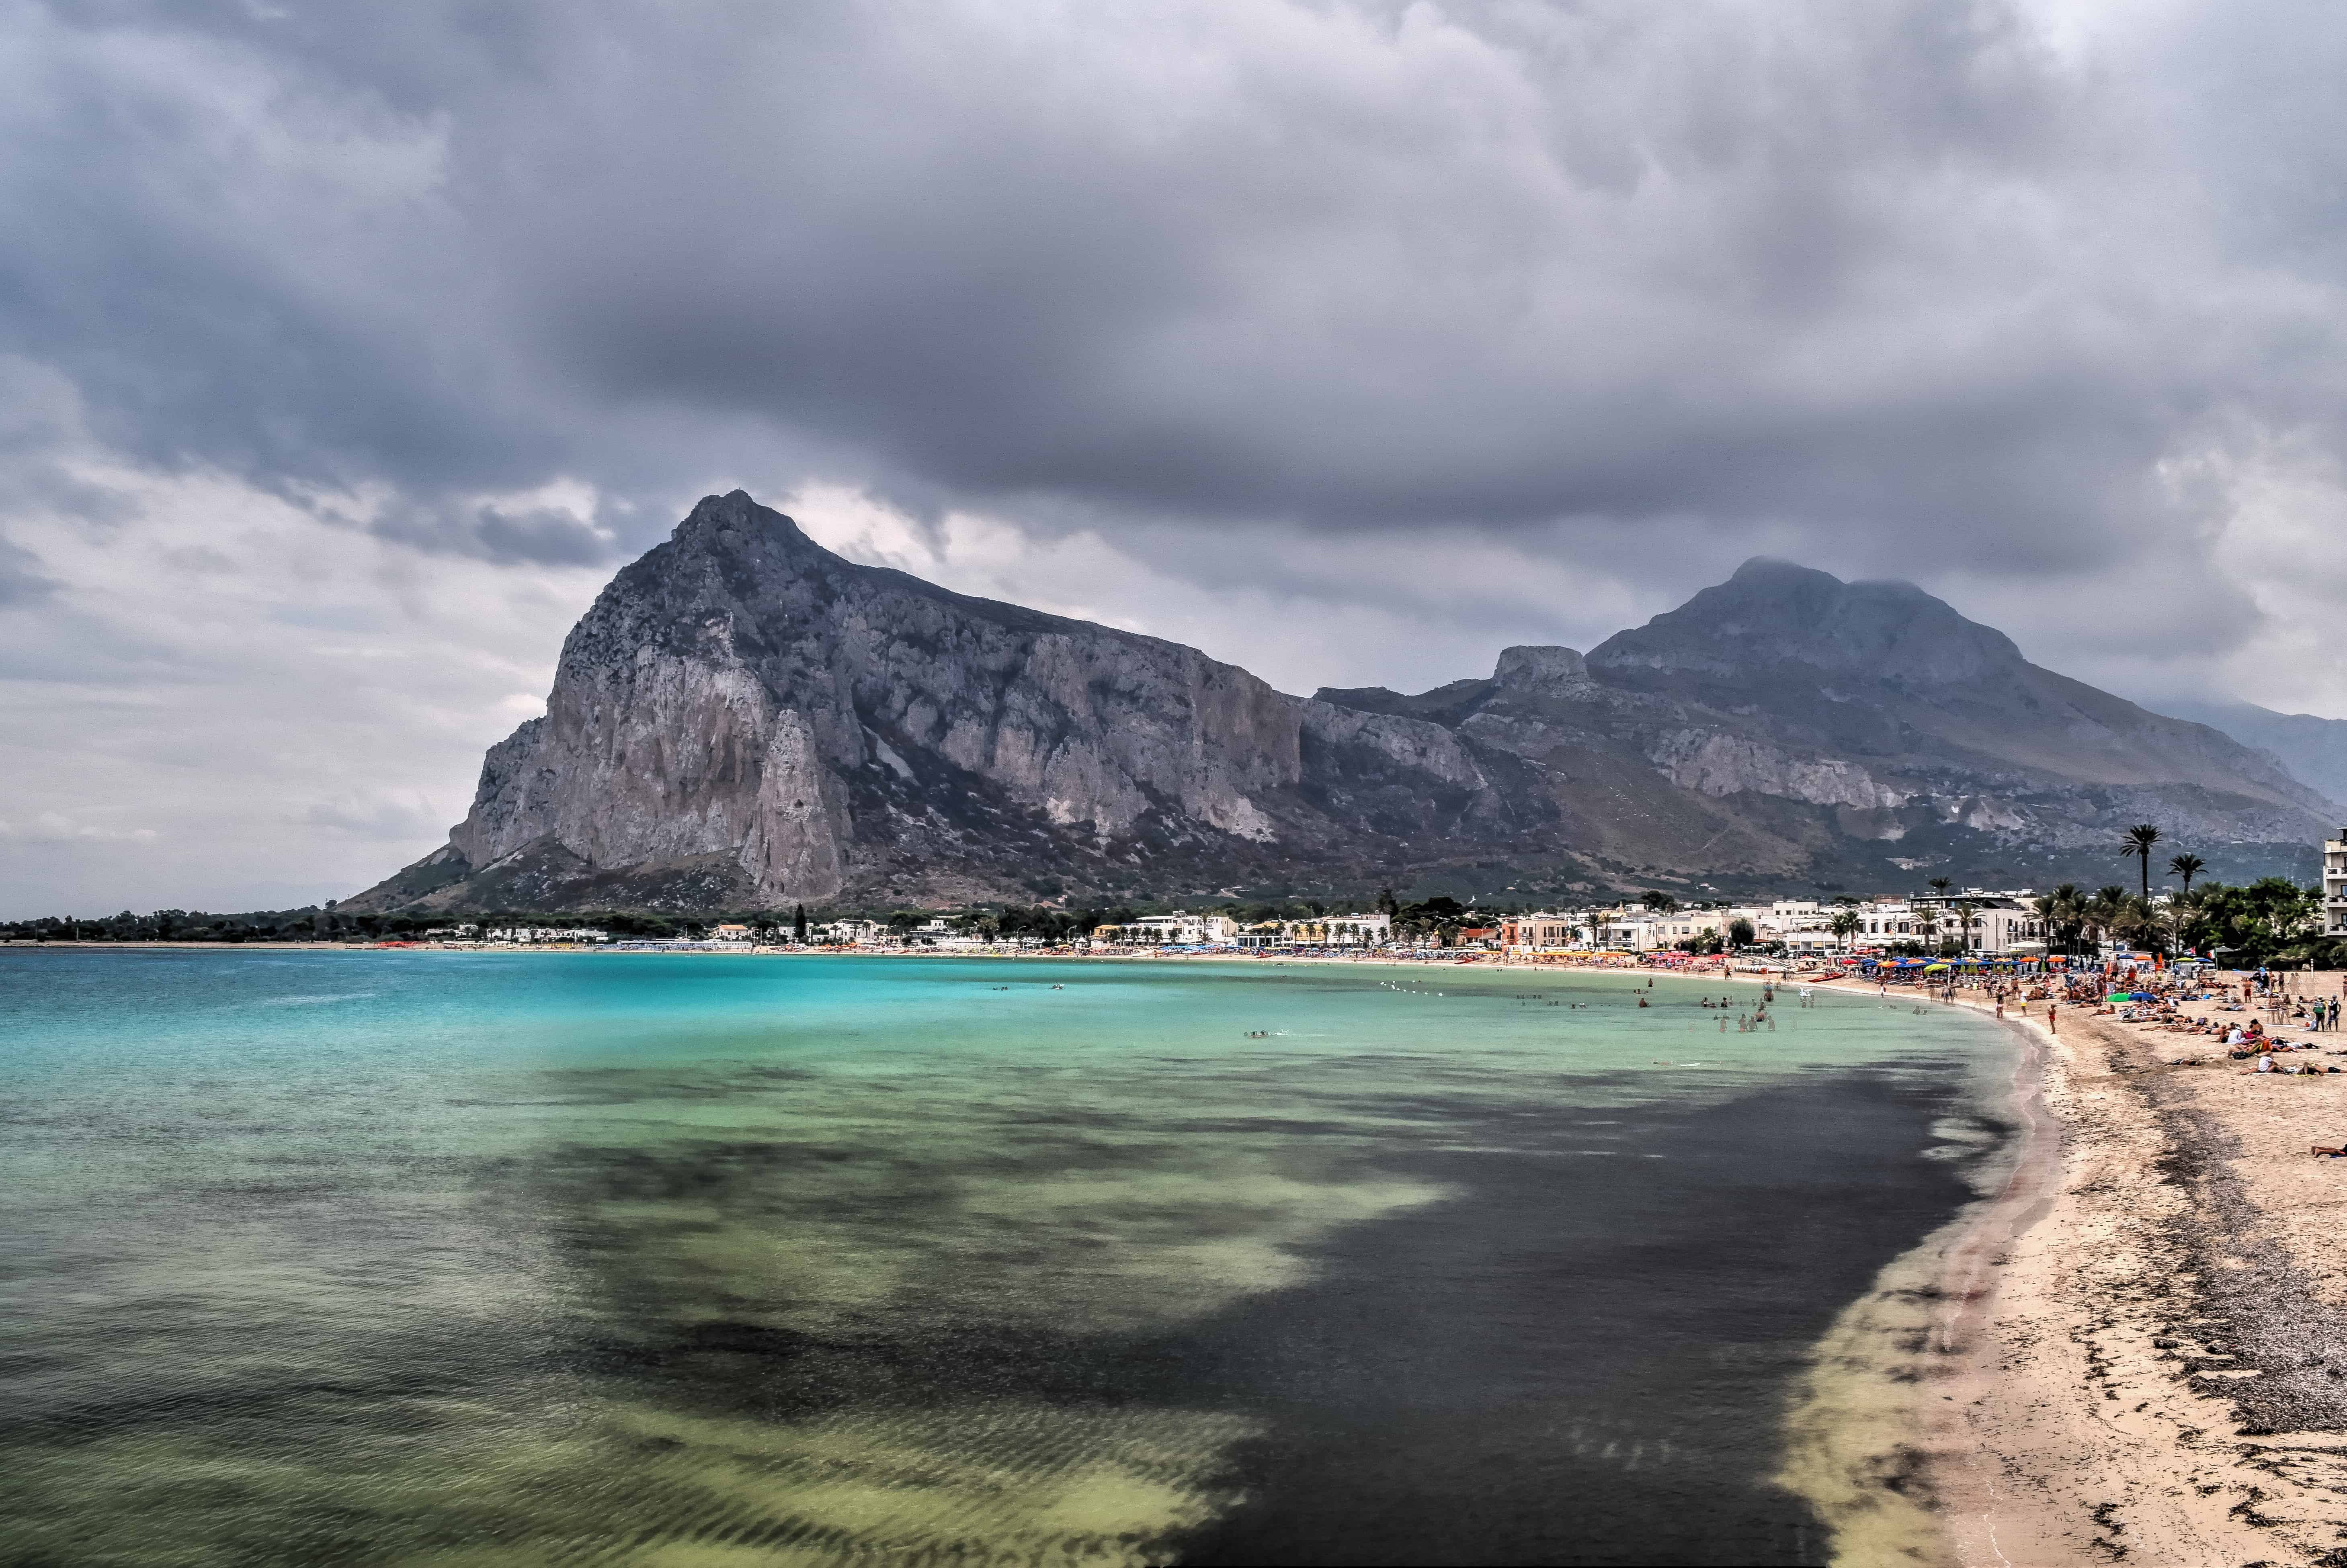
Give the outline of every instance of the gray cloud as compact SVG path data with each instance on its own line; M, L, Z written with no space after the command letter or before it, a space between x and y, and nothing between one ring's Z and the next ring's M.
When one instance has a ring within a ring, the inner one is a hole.
M1932 587L2055 665L2148 691L2306 669L2301 633L2347 598L2308 555L2347 515L2347 232L2342 13L2305 0L2135 5L2085 0L1178 0L1149 8L894 0L246 5L241 0L0 0L0 521L42 561L0 556L0 594L61 620L11 657L47 671L117 667L128 633L76 630L99 610L36 518L128 550L168 485L201 490L222 538L280 504L427 561L559 585L647 544L705 490L860 487L929 538L941 569L1013 598L1032 569L1057 601L1143 623L1163 603L1250 654L1217 595L1290 618L1279 658L1296 678L1343 678L1310 651L1355 610L1380 627L1377 679L1448 678L1488 627L1584 640L1665 606L1758 551ZM383 562L313 624L396 626L439 569ZM192 594L224 591L180 506L171 537ZM1026 538L958 555L938 543L957 513ZM2292 674L2292 704L2347 706L2347 684Z
M856 4L679 7L605 2L559 6L62 6L32 12L36 82L9 158L11 336L81 388L107 437L152 460L211 462L271 481L389 482L436 519L408 532L497 559L577 559L585 543L449 499L572 473L637 497L701 487L716 444L673 434L697 414L898 494L1016 507L1067 499L1144 519L1286 521L1315 528L1792 523L1823 547L1888 557L1951 528L2030 567L2075 569L2129 530L2198 525L2156 482L2163 461L2321 419L2336 383L2329 248L2286 251L2337 220L2306 210L2330 155L2295 122L2296 162L2235 130L2217 168L2176 154L2177 128L2234 99L2210 81L2179 118L2044 43L2025 11L1984 0L1809 0L1785 5L1172 5L1145 20L1091 11ZM2320 24L2270 5L2266 29L2200 16L2191 47L2280 69L2274 36ZM2252 211L2225 195L2242 169L2268 170ZM2318 115L2305 70L2278 112Z
M470 556L488 560L556 566L594 565L610 560L616 552L611 536L593 520L552 507L477 504L450 499L435 504L399 503L367 521L366 529L378 537L426 551Z
M0 538L0 610L44 600L54 595L61 585L39 569L41 563L36 556Z

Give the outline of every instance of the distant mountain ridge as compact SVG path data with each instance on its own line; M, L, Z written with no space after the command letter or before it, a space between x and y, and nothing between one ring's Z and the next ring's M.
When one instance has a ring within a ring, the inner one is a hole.
M2301 713L2287 714L2246 702L2161 702L2162 712L2214 728L2249 747L2270 753L2292 776L2333 802L2347 802L2347 721Z
M566 641L547 712L488 752L471 811L444 847L348 902L350 908L744 909L794 903L1187 895L1221 888L1359 891L1387 883L1528 896L1635 886L1896 885L1940 867L1959 877L2093 864L2109 880L2119 828L2154 821L2208 857L2252 869L2304 856L2336 808L2268 757L2208 727L2162 716L2028 663L2010 640L1906 583L1857 583L1765 559L1595 650L1505 649L1492 675L1409 696L1373 687L1284 695L1244 670L1174 643L948 591L904 573L846 562L739 491L703 500L671 537L618 575Z

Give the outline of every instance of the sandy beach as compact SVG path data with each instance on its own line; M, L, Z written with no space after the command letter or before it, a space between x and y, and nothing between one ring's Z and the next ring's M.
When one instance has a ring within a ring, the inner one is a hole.
M1814 1500L1836 1528L1838 1563L1951 1562L1974 1568L2116 1563L2177 1564L2347 1563L2347 1263L2338 1246L2347 1163L2309 1155L2347 1129L2347 1077L2248 1074L2209 1041L2063 1007L2056 1038L2033 1003L2015 1089L2022 1135L2000 1191L1978 1212L1890 1270L1828 1338L1784 1480ZM2283 1029L2291 1037L2347 1055L2347 1036ZM2336 976L2304 977L2334 993ZM1872 1397L1872 1419L1850 1419Z

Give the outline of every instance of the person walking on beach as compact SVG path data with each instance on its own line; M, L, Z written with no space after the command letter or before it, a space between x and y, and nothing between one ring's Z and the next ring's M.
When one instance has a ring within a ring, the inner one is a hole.
M2049 1032L2058 1034L2058 1005L2049 1001L2047 1014Z

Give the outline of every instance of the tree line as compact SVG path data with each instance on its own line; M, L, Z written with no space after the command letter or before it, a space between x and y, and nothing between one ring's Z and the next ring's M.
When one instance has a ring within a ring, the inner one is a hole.
M2151 897L2151 866L2162 830L2147 823L2125 830L2118 854L2137 863L2138 887L2060 886L2034 901L2052 952L2090 957L2107 940L2160 952L2194 952L2233 967L2347 968L2347 940L2322 933L2321 892L2274 876L2240 886L2198 881L2206 862L2188 852L2169 857L2166 873L2182 886L2165 903ZM807 940L815 920L803 905L697 917L618 910L557 914L504 911L439 914L345 912L330 900L322 906L225 915L170 908L97 917L47 917L0 923L0 938L39 941L153 942L374 941L412 939L456 925L603 930L619 938L696 939L719 924L743 924L769 935ZM1145 912L1125 904L1071 909L1047 905L985 904L946 917L955 930L986 938L1062 945L1104 925L1129 924ZM1475 910L1445 895L1403 903L1389 886L1378 891L1373 907L1391 919L1396 938L1453 945L1463 930L1498 919L1498 910ZM1922 914L1913 938L1883 944L1893 955L1961 952L1978 920L1979 906L1959 897ZM1359 907L1303 899L1229 904L1217 910L1245 926L1308 920ZM938 917L935 911L901 908L866 917L902 936ZM1727 932L1690 939L1711 949L1750 947L1755 938L1749 923L1739 919ZM1855 896L1842 895L1830 927L1847 940L1861 927ZM1672 895L1649 890L1640 901L1657 914L1680 907ZM1945 899L1951 880L1935 876L1928 884Z

